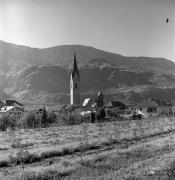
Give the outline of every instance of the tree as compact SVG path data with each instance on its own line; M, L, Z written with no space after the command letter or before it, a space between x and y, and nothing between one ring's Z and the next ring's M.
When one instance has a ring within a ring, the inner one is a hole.
M28 112L18 121L18 125L21 127L28 128L32 128L36 127L37 122L36 121L34 112Z
M81 163L82 165L83 157L83 152L86 148L87 150L88 144L88 124L86 123L82 123L81 127L79 140L80 150Z
M47 113L45 107L43 107L43 112L42 119L42 123L44 127L45 128L47 124Z
M50 112L49 114L48 112L47 121L49 124L54 123L56 122L57 116L55 112Z
M97 120L99 121L103 121L103 120L106 115L104 108L99 108L97 112Z
M13 154L12 152L9 156L9 160L12 166L13 164L14 166L18 164L22 165L21 166L22 171L21 174L21 179L23 180L24 178L24 170L25 166L24 165L26 161L30 161L31 157L31 156L28 150L24 148L23 144L22 143L21 136L20 138L18 134L18 138L17 136L16 139L13 140L16 141L16 146L17 150L16 153Z
M16 125L16 120L14 118L7 114L5 114L1 116L0 121L0 128L2 131L6 131L7 129L7 128L11 127L9 128L14 128Z

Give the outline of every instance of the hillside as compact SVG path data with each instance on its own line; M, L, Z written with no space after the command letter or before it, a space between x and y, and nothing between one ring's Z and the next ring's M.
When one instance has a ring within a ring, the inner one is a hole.
M79 62L87 63L89 60L96 59L103 59L107 62L120 67L127 67L133 69L150 69L157 70L165 72L175 71L175 64L171 61L161 58L139 57L126 57L121 55L108 52L91 47L79 45L65 45L48 48L43 49L33 48L7 43L0 40L0 70L5 73L13 71L17 68L18 69L34 65L43 65L47 64L58 65L66 65L72 63L73 53L76 52L78 61Z
M21 101L37 103L69 103L69 83L70 71L72 67L73 53L76 52L78 64L80 70L81 82L81 92L82 102L85 97L93 96L99 90L104 90L107 99L123 97L126 100L140 100L140 96L144 93L146 98L153 95L157 95L161 98L168 100L171 99L175 99L174 93L173 93L175 86L175 78L174 74L175 70L175 64L171 61L161 58L139 57L127 57L86 46L76 45L68 45L52 47L51 48L39 49L16 45L0 41L0 77L1 81L0 85L0 89L9 95ZM172 93L167 96L167 91ZM136 95L132 96L134 92Z

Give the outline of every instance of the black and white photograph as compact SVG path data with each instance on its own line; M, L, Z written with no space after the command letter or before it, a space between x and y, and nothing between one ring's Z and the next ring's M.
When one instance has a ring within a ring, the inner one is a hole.
M0 0L0 180L175 180L175 0Z

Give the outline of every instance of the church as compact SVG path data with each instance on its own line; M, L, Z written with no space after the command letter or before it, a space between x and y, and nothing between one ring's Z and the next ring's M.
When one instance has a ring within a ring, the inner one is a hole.
M74 53L73 69L71 73L70 82L70 104L73 105L80 105L80 76L77 64L76 58L76 54Z
M71 72L70 81L70 104L73 105L78 106L76 105L81 106L80 97L80 76L77 64L76 55L74 52L73 67L73 68ZM89 98L90 99L92 104L90 106L93 108L99 108L104 106L103 98L103 93L100 91L95 99ZM88 107L89 102L86 104L87 99L86 98L83 104L83 107Z

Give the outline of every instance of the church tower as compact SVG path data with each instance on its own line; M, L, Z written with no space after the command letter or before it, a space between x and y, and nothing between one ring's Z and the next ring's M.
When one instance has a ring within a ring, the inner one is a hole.
M70 82L70 104L75 105L80 105L80 77L77 64L75 52L74 55L73 69L71 73Z

